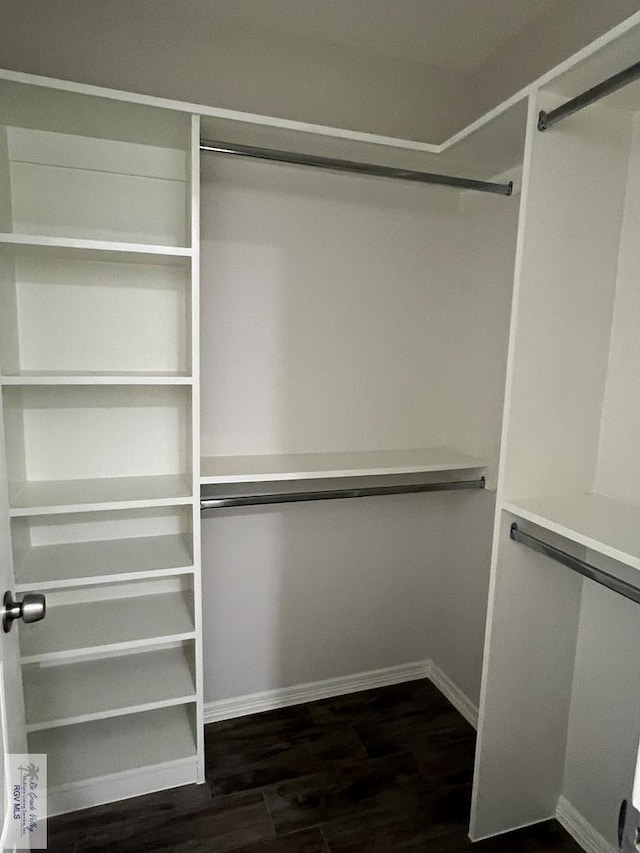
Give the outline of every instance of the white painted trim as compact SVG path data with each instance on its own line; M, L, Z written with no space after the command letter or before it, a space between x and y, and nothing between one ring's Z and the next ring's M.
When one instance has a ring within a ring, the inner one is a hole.
M277 128L327 137L347 139L353 141L436 154L445 152L537 90L640 24L640 12L637 12L554 68L544 74L441 144L435 144L310 123L168 99L57 79L0 68L0 79L51 88L181 112L187 112L215 118Z
M474 844L478 842L484 841L495 838L502 838L513 833L530 828L554 819L554 814L541 817L537 819L513 826L493 833L477 836L470 830L469 834L469 838Z
M50 789L48 795L48 816L53 816L142 795L179 786L198 782L198 761L196 756L154 766L135 769Z
M478 718L475 771L473 776L470 824L470 838L478 840L476 831L477 817L481 805L480 779L483 768L483 736L484 722L487 712L487 673L491 664L491 645L497 578L498 549L500 544L501 504L503 496L510 422L511 394L514 379L517 320L519 312L520 285L523 261L533 141L535 132L537 100L532 94L529 98L520 196L518 228L514 266L514 276L505 380L505 387L501 423L501 434L496 491L496 504L492 537L487 615L486 614L481 687Z
M556 811L556 818L563 827L587 853L616 853L617 848L611 845L567 799L560 795Z
M204 723L215 722L318 700L430 677L432 665L430 659L417 662L309 683L226 699L206 703L204 707Z
M51 88L98 97L181 112L186 112L219 119L276 128L315 135L345 139L372 144L415 150L436 154L441 152L443 145L434 144L379 135L365 132L327 126L299 121L180 101L80 83L5 69L0 69L0 79Z
M192 515L192 540L194 564L194 589L195 667L197 700L196 705L196 739L198 762L197 781L202 784L205 780L206 764L205 757L203 703L204 685L203 644L203 614L200 494L200 363L200 192L201 188L200 171L200 115L191 115L191 144L189 164L190 202L190 244L193 254L191 264L191 301L190 305L191 321L190 335L191 339L191 372L194 382L191 401L191 491L193 496Z
M430 678L435 687L443 694L467 721L476 729L478 725L478 706L473 703L466 695L439 667L432 662L431 667Z
M204 720L205 724L333 697L425 678L429 678L437 689L441 692L472 726L477 727L478 709L471 701L430 659L407 664L278 689L206 703L204 707Z

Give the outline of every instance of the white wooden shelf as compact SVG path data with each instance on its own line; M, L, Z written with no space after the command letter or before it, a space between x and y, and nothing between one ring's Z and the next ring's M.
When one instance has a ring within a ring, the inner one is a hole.
M35 753L46 753L48 757L48 779L50 790L116 774L131 772L144 773L145 768L196 757L196 748L189 705L175 707L31 733L28 738L29 750Z
M580 494L511 501L503 503L503 509L523 519L603 555L640 571L640 506L633 505L596 494Z
M75 372L63 373L23 372L16 375L5 375L0 377L0 385L22 386L33 385L145 385L193 385L193 379L190 375L150 373L129 373Z
M448 472L458 470L471 470L485 468L486 462L446 448L427 448L423 449L343 452L247 456L205 457L201 460L201 484L244 483L385 475Z
M93 373L83 372L63 373L26 372L18 375L5 375L0 377L0 385L22 386L31 385L170 385L193 385L193 380L192 376L175 374L133 373Z
M45 590L110 582L117 582L152 577L168 576L193 571L193 559L186 537L179 535L155 536L34 546L15 556L16 591L22 592L34 589Z
M10 497L10 516L15 517L42 514L48 514L110 509L121 509L173 505L191 502L191 489L187 478L179 475L168 476L124 477L64 481L48 481L14 484Z
M29 732L181 704L196 700L196 689L192 669L183 648L180 646L137 654L115 656L103 659L50 666L31 665L23 668L23 679L27 728Z
M191 248L184 246L158 245L141 243L120 242L41 235L10 233L0 233L0 245L28 248L65 251L72 250L84 253L95 253L95 259L106 260L105 254L111 253L119 256L118 260L125 262L134 262L141 261L149 263L161 263L165 262L175 263L177 259L190 257L194 254Z
M104 652L148 647L171 641L180 641L194 638L193 603L181 591L155 595L135 596L97 601L65 604L49 607L45 620L35 626L25 626L20 632L21 663L28 663L68 659L100 650Z

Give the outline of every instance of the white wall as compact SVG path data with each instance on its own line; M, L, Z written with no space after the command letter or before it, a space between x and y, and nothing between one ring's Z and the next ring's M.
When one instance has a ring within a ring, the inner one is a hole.
M452 320L460 305L459 263L462 235L455 192L385 180L332 174L288 166L242 161L209 155L203 165L202 216L202 455L408 448L450 444L455 398L448 392L458 372L457 347L452 345Z
M584 582L568 735L564 795L614 846L616 842L617 814L622 799L630 797L640 728L640 670L637 652L640 645L640 623L637 605L593 584ZM640 465L637 426L640 409L640 396L637 379L640 363L638 332L640 309L637 274L639 258L637 226L640 209L640 180L637 169L640 158L640 121L636 116L629 160L613 313L594 492L637 505ZM610 572L637 584L637 573L612 562ZM602 566L602 557L596 557L596 563ZM611 157L606 157L607 166L611 166Z
M357 499L229 511L202 520L203 548L205 702L368 671L428 658L431 644L434 576L442 559L442 500L436 495Z
M446 137L457 128L460 106L467 88L458 75L432 71L427 65L343 49L308 38L294 38L226 22L216 14L215 4L204 0L60 0L0 0L0 66L40 74L215 106L430 141Z
M390 59L370 53L352 51L308 38L292 37L223 21L210 0L0 0L0 67L201 103L434 142L443 140L637 10L638 0L562 0L504 47L483 66L463 75L432 68L427 55L421 63Z
M638 334L638 325L640 321L640 292L638 286L638 268L640 261L640 248L637 237L637 226L640 215L640 117L635 118L627 175L627 182L617 268L617 277L602 415L600 423L599 449L595 480L595 492L633 503L637 502L640 473L640 451L636 426L640 417L640 389L636 378L640 375L640 342Z
M457 285L458 295L449 346L456 357L455 377L449 393L455 395L454 414L450 417L449 430L456 443L491 460L493 472L497 470L500 436L519 200L518 195L505 204L503 199L465 192L463 199L462 239L458 254L461 265ZM445 544L434 578L431 658L476 704L480 694L493 519L495 504L494 492L488 492L463 499L453 495L444 498Z
M489 109L560 63L627 18L640 10L640 3L636 0L559 0L553 13L539 17L524 33L508 42L468 80L469 87L466 120L470 121L481 116Z
M518 198L468 198L462 217L457 193L381 180L326 174L292 167L211 157L204 165L202 232L202 430L204 455L449 445L495 459L498 450ZM494 500L492 492L376 498L223 512L203 520L203 567L205 606L205 700L212 701L432 658L474 702L478 702Z
M640 622L638 618L638 605L592 583L584 582L569 721L563 795L617 850L617 818L621 801L631 795L635 763L640 735L640 669L638 665L638 650L640 643Z

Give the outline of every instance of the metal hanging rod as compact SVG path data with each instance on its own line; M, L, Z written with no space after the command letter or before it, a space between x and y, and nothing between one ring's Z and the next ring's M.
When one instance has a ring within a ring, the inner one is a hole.
M543 131L560 121L578 111L640 78L640 61L632 65L570 100L559 107L549 112L539 111L537 129Z
M240 156L291 164L309 166L332 171L347 172L379 177L385 177L421 183L441 185L508 196L512 195L513 181L506 184L474 180L455 176L443 175L372 164L317 156L203 139L200 143L200 151Z
M509 538L553 559L572 570L621 595L635 602L640 604L640 589L600 569L581 559L574 556L520 530L517 523L512 523Z
M479 489L485 488L485 477L473 480L454 481L430 483L376 486L369 486L360 488L338 489L283 493L272 493L211 497L202 498L200 504L201 510L222 509L236 507L324 500L345 499L374 496L419 493L454 490Z

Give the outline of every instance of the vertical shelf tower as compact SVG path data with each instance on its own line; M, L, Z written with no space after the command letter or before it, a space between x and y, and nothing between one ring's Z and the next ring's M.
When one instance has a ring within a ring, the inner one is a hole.
M47 593L48 617L35 631L19 628L28 751L48 754L50 814L203 779L199 503L198 302L199 118L182 112L3 80L0 101L0 367L16 592L39 589Z

